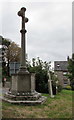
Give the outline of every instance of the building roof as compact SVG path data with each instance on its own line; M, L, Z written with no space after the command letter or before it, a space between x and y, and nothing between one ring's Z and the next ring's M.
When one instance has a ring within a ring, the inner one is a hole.
M54 71L68 71L67 66L68 68L68 62L66 61L54 61Z

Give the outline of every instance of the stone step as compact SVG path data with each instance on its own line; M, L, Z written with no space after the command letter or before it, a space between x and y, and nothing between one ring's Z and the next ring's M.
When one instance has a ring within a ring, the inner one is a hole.
M24 100L17 100L19 101L12 100L6 99L8 98L3 98L3 102L4 101L14 104L20 104L21 103L29 105L33 105L42 104L46 101L46 97L42 96L37 100L35 101L26 100L28 101Z
M4 96L5 98L15 100L15 101L22 100L38 100L41 96L42 95L38 93L34 95L28 96L16 96L11 94L5 93Z

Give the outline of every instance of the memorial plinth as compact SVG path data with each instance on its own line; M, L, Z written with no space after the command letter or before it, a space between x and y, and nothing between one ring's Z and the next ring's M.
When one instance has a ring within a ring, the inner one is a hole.
M23 74L19 73L21 74L16 74L12 75L12 87L11 89L12 93L15 93L13 94L17 93L30 92L31 90L31 75L30 74L26 74L26 73Z
M28 69L27 71L26 62L26 45L25 41L26 42L25 38L25 34L27 31L25 29L25 23L29 22L28 21L28 18L25 17L25 14L26 8L23 7L18 13L18 16L22 17L22 28L20 32L21 32L21 63L20 61L21 65L20 68L17 74L13 74L12 76L12 80L11 87L10 91L5 94L4 96L5 96L3 100L4 100L11 103L23 103L31 105L32 104L43 104L41 103L45 102L46 98L47 97L41 96L41 94L35 91L35 74L31 73L33 74L29 73Z

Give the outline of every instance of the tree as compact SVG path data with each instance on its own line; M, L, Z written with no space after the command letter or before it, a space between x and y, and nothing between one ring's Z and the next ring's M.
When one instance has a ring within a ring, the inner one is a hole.
M57 92L61 92L62 88L62 86L59 81L58 77L54 72L50 71L50 72L52 83L53 94L55 95ZM56 88L57 86L57 90Z
M45 62L43 62L38 56L37 59L33 58L32 60L32 64L31 66L30 64L28 69L31 73L35 73L36 85L36 91L43 93L48 93L48 72L47 68L51 67L50 66L50 61L49 63Z
M6 56L10 63L11 62L19 62L20 61L21 49L19 46L20 45L18 45L14 42L13 42L9 45L8 50Z
M2 53L2 74L3 78L5 76L7 76L7 71L6 60L7 62L6 55L7 51L11 41L8 39L2 37L2 43L1 41L2 49L1 47Z
M11 41L11 40L4 38L2 38L2 42L0 42L0 43L2 46L1 50L2 48L2 74L5 76L9 76L9 63L12 62L19 62L20 60L20 53L21 55L20 51L21 53L21 48L18 46L20 45L18 45L14 42Z
M15 42L11 42L9 46L8 47L6 55L7 61L8 75L9 77L9 63L12 62L20 62L20 59L21 49Z
M74 89L74 52L72 55L72 58L69 58L68 56L68 65L69 63L68 68L69 73L68 76L69 80L70 78L70 83L73 91Z

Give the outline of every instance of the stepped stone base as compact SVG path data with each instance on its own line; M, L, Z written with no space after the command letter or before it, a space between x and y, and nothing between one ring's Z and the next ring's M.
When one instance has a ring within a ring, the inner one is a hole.
M10 103L18 104L23 103L23 104L32 105L41 104L45 102L46 98L47 97L41 96L41 94L35 91L35 74L33 74L22 72L18 72L20 73L14 74L12 76L12 80L11 84L10 91L6 92L4 95L3 100Z
M5 93L3 98L3 102L4 101L15 104L20 104L21 103L29 105L33 105L42 104L46 101L46 97L42 96L41 95L41 94L37 92L27 93L22 93L22 95L17 94L17 95L12 94L9 92L7 93Z

